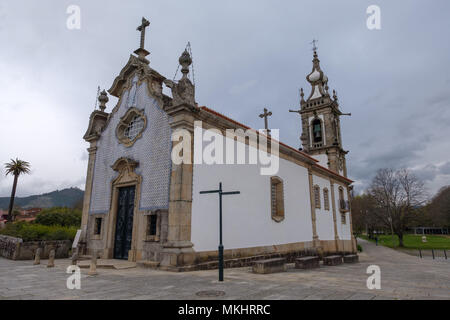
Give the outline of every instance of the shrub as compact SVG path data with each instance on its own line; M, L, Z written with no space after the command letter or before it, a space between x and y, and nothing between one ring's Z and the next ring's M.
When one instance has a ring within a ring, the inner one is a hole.
M77 231L77 227L71 226L72 227L54 226L50 226L42 225L34 223L22 222L11 223L7 224L4 229L0 230L0 234L5 235L11 236L23 239L23 241L51 240L73 240L75 236Z
M42 225L51 226L56 226L56 225L69 227L70 226L75 226L79 227L81 224L81 214L82 216L81 210L76 209L55 207L56 208L45 209L38 214L34 222L34 223Z
M362 252L363 251L362 246L358 244L357 247L358 252Z

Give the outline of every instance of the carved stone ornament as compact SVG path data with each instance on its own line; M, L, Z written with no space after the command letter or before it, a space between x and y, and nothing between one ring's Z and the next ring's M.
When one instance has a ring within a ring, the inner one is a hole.
M142 134L146 128L147 124L147 119L145 115L144 110L140 110L132 106L120 120L118 125L116 129L116 136L120 143L127 147L131 147L138 139L142 137Z

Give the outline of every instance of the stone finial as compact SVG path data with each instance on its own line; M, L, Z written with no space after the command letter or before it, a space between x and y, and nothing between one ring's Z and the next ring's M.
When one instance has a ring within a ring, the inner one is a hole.
M175 106L186 104L190 106L195 107L195 87L187 76L189 72L189 67L192 63L192 59L186 48L179 59L179 62L182 67L181 71L183 74L182 78L177 83L168 79L164 80L164 84L171 89L172 93L172 105Z
M338 99L338 98L336 90L333 90L333 98L336 102Z
M88 273L88 275L93 276L98 274L96 270L97 266L97 254L98 253L94 252L93 253L90 264L90 269Z
M183 78L186 78L188 73L189 73L189 67L192 63L192 59L190 55L186 49L185 49L179 59L179 62L182 67L181 71L183 74Z
M106 104L109 100L107 93L104 89L99 95L98 100L100 103L99 108L103 113L106 108Z
M50 268L55 266L54 262L55 256L55 249L51 249L49 254L49 258L48 262L47 267Z
M304 97L304 92L302 87L300 90L301 102L305 102Z
M37 248L36 252L35 253L34 265L39 265L40 263L42 249L41 248Z

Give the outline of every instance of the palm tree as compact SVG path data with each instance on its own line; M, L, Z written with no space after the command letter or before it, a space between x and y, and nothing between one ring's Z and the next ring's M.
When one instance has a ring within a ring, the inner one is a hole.
M21 174L28 174L30 171L30 165L28 162L20 160L16 158L16 160L11 159L11 162L5 164L6 174L6 176L11 173L14 177L13 187L12 189L9 207L7 220L10 221L12 220L12 213L14 202L18 178Z

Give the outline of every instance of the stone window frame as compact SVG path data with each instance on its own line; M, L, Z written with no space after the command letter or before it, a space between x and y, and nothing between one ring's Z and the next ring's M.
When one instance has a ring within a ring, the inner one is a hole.
M346 212L341 212L341 224L344 225L346 224Z
M314 204L316 209L321 209L321 202L320 191L320 187L317 185L316 184L313 188L314 194Z
M324 206L324 210L329 211L330 211L330 205L329 196L329 192L328 188L324 188L323 190Z
M311 139L310 141L311 145L313 148L322 147L326 145L325 129L324 124L325 126L324 121L319 115L315 114L313 118L310 121ZM317 142L315 142L314 137L314 122L315 122L318 121L320 122L321 134L321 141Z
M101 235L102 227L102 221L103 219L99 217L96 217L94 220L94 235Z
M281 178L277 176L270 177L270 188L271 210L271 219L278 223L282 222L285 218L284 199L284 183Z
M144 109L139 109L135 107L130 107L127 111L123 117L121 117L119 123L116 128L116 136L120 143L127 147L131 147L139 139L140 139L147 126L147 118L145 114ZM131 140L124 134L129 125L136 117L141 117L144 123L142 128L138 134Z
M93 222L91 222L92 227L91 234L91 239L94 240L100 240L103 238L104 230L104 226L105 220L103 215L92 215L91 217ZM97 220L98 222L100 218L100 233L97 233Z
M161 231L161 211L159 210L155 210L157 211L152 211L147 214L146 213L145 237L145 241L150 242L158 242L160 241ZM153 216L156 216L156 234L154 235L150 235L150 223Z

